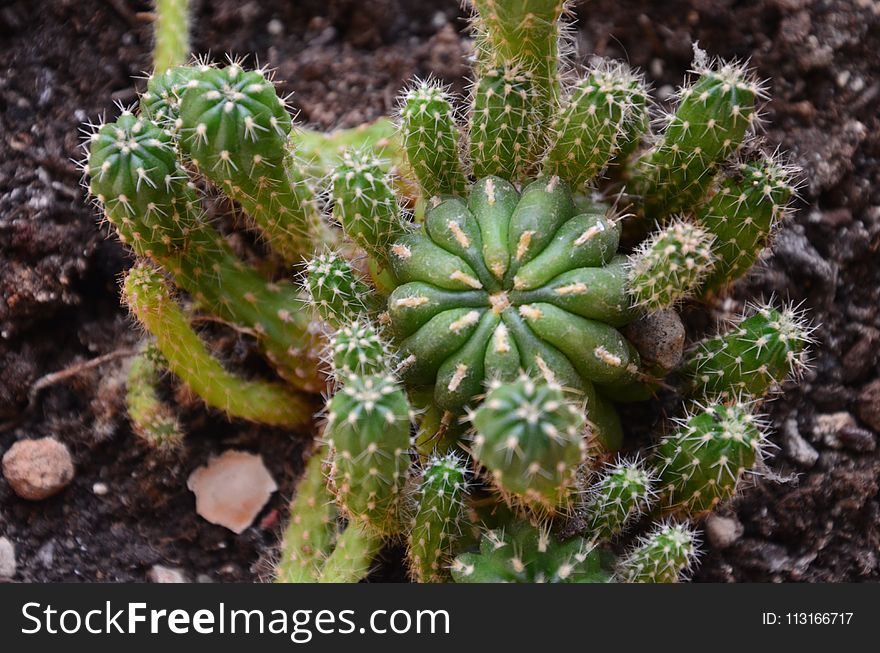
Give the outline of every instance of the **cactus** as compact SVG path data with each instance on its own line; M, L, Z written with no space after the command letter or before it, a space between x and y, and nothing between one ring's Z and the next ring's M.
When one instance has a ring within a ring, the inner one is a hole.
M155 71L161 73L175 66L181 65L188 57L190 52L189 37L189 0L156 0L153 61Z
M322 583L355 583L362 579L369 571L374 558L381 548L384 540L382 535L370 528L366 523L350 523L343 533L337 539L336 546L324 565L318 580Z
M659 524L652 532L639 538L638 542L619 563L617 576L625 582L650 583L674 583L684 579L693 567L696 559L699 542L696 532L686 523L678 524L669 522Z
M159 397L157 386L163 373L167 368L167 361L153 342L147 342L132 360L126 383L126 406L133 430L151 446L161 449L173 449L180 445L184 436L184 432L172 408Z
M417 582L441 582L447 579L450 555L461 532L465 515L463 499L467 490L467 470L461 457L454 452L439 456L432 456L424 467L416 489L413 514L408 539L408 548L411 573Z
M393 378L379 375L351 376L329 402L325 436L334 456L331 476L337 492L337 499L351 519L364 524L375 532L392 534L400 528L399 510L409 469L410 426L411 414L406 397Z
M583 538L574 538L566 542L560 542L548 529L520 523L507 531L499 530L486 532L481 539L479 553L467 553L457 556L451 567L452 578L458 583L495 583L504 582L527 583L580 583L607 582L611 575L605 570L598 550Z
M656 476L638 457L632 460L620 459L606 466L595 483L590 489L586 507L586 517L587 531L592 541L603 541L616 537L635 519L646 513L656 497Z
M678 302L695 294L713 268L715 261L713 250L715 238L708 230L682 220L677 220L642 243L637 252L630 258L629 285L634 305L648 311L658 311L671 307Z
M558 385L544 381L521 377L514 382L492 388L471 418L476 432L472 446L474 458L488 470L494 483L504 492L541 511L553 512L559 507L566 507L571 499L569 493L576 483L578 469L585 459L584 418L582 412L569 402Z
M305 286L309 294L311 304L322 319L332 326L339 327L356 319L367 312L365 298L369 293L369 286L362 280L349 261L334 253L328 252L310 259L306 265Z
M748 308L751 315L742 319L723 333L699 342L686 357L684 368L691 393L701 396L726 398L747 397L761 398L790 376L797 377L806 368L806 346L811 342L810 331L801 313L790 305L779 311L770 305L755 305Z
M381 373L389 369L389 354L387 346L369 322L356 321L340 328L332 337L330 341L330 363L334 373L339 380L355 375L360 376Z
M718 503L734 495L743 476L757 464L766 448L766 438L761 420L752 414L748 405L738 404L730 406L701 407L686 418L677 421L677 430L662 439L654 454L653 460L658 472L664 509L698 515L711 511Z
M460 135L454 110L446 90L437 83L428 80L416 82L403 97L399 111L400 117L400 129L407 158L425 194L429 196L454 194L459 195L464 194L467 181L459 157L459 147Z

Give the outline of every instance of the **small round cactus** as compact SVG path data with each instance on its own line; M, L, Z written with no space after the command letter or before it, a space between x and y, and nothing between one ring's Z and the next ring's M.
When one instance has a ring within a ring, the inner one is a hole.
M513 382L494 387L471 417L476 433L472 445L473 455L479 463L488 469L494 483L504 492L541 511L553 512L570 501L570 492L576 482L577 473L586 456L585 421L581 410L567 400L561 388L544 380L522 377Z
M687 356L684 369L693 393L706 397L735 398L739 396L761 398L791 375L798 375L806 368L805 349L810 340L810 330L799 311L789 306L780 311L769 305L756 305L748 308L752 314L731 327L728 331L699 342Z
M315 256L306 263L305 286L309 294L310 302L324 321L336 327L349 323L367 312L364 300L369 294L369 288L354 269L349 261L334 253L328 252Z
M350 376L343 387L333 396L328 405L325 437L334 454L331 477L336 489L338 500L351 518L380 533L393 533L400 529L399 510L411 462L409 455L411 412L405 395L393 378L380 375Z
M618 563L617 576L625 582L638 583L675 583L683 580L692 569L696 560L699 540L693 528L684 522L680 524L668 522L658 525L651 533L640 537L636 546Z
M334 333L330 341L330 364L337 379L343 379L353 375L365 375L381 373L387 370L389 355L387 347L372 325L365 321L356 321L346 326L342 327Z
M648 311L656 311L668 308L680 301L694 295L713 267L715 258L713 251L714 236L706 229L679 219L642 243L638 250L630 259L629 286L635 305Z
M719 405L702 408L684 419L678 420L676 430L662 439L654 454L653 462L658 474L663 508L698 515L711 510L719 503L734 495L742 478L760 460L767 444L762 421L752 413L747 405L738 404L730 406Z
M460 535L465 516L464 498L467 491L467 467L459 454L451 452L441 456L432 456L425 465L415 491L414 509L408 541L410 568L414 579L419 582L441 582L447 579L449 559L457 539Z
M561 542L548 529L521 523L504 530L487 531L480 540L480 553L467 553L457 556L451 566L452 577L456 583L581 583L608 582L610 575L603 567L599 551L581 537Z
M631 460L620 459L604 468L595 484L590 488L587 500L586 511L587 534L592 541L601 541L611 539L623 531L633 520L646 513L656 497L656 478L653 472L645 466L642 460L636 458Z

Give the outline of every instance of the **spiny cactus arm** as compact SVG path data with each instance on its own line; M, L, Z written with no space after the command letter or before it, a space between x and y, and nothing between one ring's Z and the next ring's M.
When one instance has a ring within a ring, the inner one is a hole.
M162 72L172 67L182 65L190 55L189 32L189 0L156 0L155 15L154 38L153 63L155 72Z
M513 181L524 179L531 164L530 150L535 137L534 90L532 86L531 73L514 65L500 64L486 69L473 86L469 132L470 143L469 148L473 174L478 178L493 175Z
M132 360L126 383L126 408L134 432L152 446L160 449L176 447L181 443L185 434L172 408L159 397L157 386L163 373L167 368L167 361L153 342L147 342Z
M623 64L603 63L574 84L565 103L549 127L551 144L543 160L543 174L559 176L567 181L573 189L583 189L587 183L602 172L617 153L628 132L635 104L644 94L643 83Z
M715 236L704 227L681 220L677 220L653 234L639 246L638 250L630 257L629 288L635 306L646 311L656 311L671 307L675 304L694 295L713 269L716 259L714 252Z
M277 370L297 388L318 391L324 386L316 370L316 361L308 356L316 343L309 316L294 286L287 282L270 283L260 274L235 256L221 236L202 219L197 192L177 162L171 134L149 119L124 111L115 122L102 125L89 138L90 151L85 165L90 191L116 229L120 238L140 256L154 260L173 275L177 284L186 290L202 305L222 319L232 322L253 333Z
M773 157L765 156L754 162L739 164L728 176L723 179L717 192L696 214L697 220L716 237L714 250L717 255L715 267L703 284L704 293L717 293L749 270L762 250L777 224L785 217L788 203L794 192L792 178L796 171L793 167L782 164Z
M641 75L632 73L632 85L630 95L629 117L623 126L622 132L618 138L617 144L618 148L608 168L609 175L616 179L627 178L630 172L630 166L633 156L640 147L643 141L651 132L651 118L649 108L649 89Z
M402 222L391 175L385 171L380 159L368 151L349 150L345 153L341 164L337 166L331 177L332 185L333 214L342 226L344 232L354 243L363 249L379 271L384 271L388 264L388 246L402 231Z
M296 492L290 506L290 520L284 532L279 559L275 569L275 583L305 583L318 581L324 563L332 551L336 533L335 519L337 511L333 496L328 490L324 471L326 450L322 446L311 455L304 472L297 485Z
M200 172L241 205L274 250L290 263L299 263L302 257L311 253L313 246L309 238L312 205L303 201L303 194L308 191L292 170L294 162L289 150L291 119L284 101L277 95L274 84L262 71L245 71L237 62L221 68L200 65L196 73L188 83L180 101L180 146Z
M618 535L634 520L646 513L656 496L655 488L656 479L653 473L640 458L626 459L621 458L606 466L600 473L599 478L589 489L586 506L587 535L592 541L597 542L608 540Z
M739 403L729 406L718 405L706 407L700 406L685 418L676 421L676 429L661 440L652 457L652 463L657 471L663 508L668 511L679 512L698 516L714 509L717 504L734 496L744 475L751 471L767 450L768 444L764 431L766 427L760 418L753 414L748 404Z
M461 456L454 452L441 456L432 456L425 466L415 491L414 508L408 540L408 555L411 574L417 582L444 582L448 577L448 563L456 542L461 533L465 515L464 497L467 491L467 469Z
M619 563L617 577L624 582L639 583L675 583L686 578L694 567L698 555L699 539L695 530L687 523L678 524L667 522L659 525L647 535L640 537L638 543Z
M686 355L683 372L689 384L689 392L694 396L710 399L720 397L725 398L748 397L761 398L789 377L801 374L806 367L807 346L811 343L811 328L807 325L802 312L790 305L779 310L769 305L750 305L744 318L725 332L697 343Z
M427 196L452 195L464 196L467 182L459 156L461 138L454 109L447 90L439 84L429 79L415 82L402 96L399 111L399 130L410 166Z
M384 542L384 537L364 524L356 522L350 522L342 534L337 537L336 546L326 561L321 572L318 582L323 583L357 583L369 573L373 560L380 550Z
M504 529L498 529L484 533L480 542L480 552L460 554L453 562L450 569L453 579L457 583L581 583L608 582L610 577L598 550L586 540L576 537L564 542L559 541L545 526L535 526L523 522L513 524Z
M157 346L167 360L169 369L173 372L210 406L222 410L230 416L266 424L297 428L302 427L309 423L313 412L309 403L280 384L245 380L230 373L208 352L200 338L193 330L183 312L174 301L163 277L155 268L139 263L131 269L125 279L123 291L126 302L138 319L156 339Z
M350 376L328 403L325 436L334 456L331 477L336 490L337 500L352 521L365 524L373 531L390 535L399 531L401 526L399 513L410 466L410 428L412 414L405 394L392 377L380 375Z
M405 153L398 127L392 119L384 117L351 128L335 130L328 132L302 127L295 128L291 134L291 146L296 155L306 164L308 170L315 179L326 179L341 162L346 151L372 151L389 168L402 165L405 161Z
M567 399L561 388L542 379L536 380L523 376L511 383L494 385L470 418L476 432L471 449L476 460L487 469L494 484L504 493L543 513L553 514L557 508L569 506L578 469L586 455L583 412Z
M388 346L368 321L360 319L339 328L330 339L328 355L330 365L337 380L341 382L353 375L367 375L387 372L391 367L392 356Z
M334 252L325 252L310 259L306 265L305 284L312 306L323 320L334 327L339 328L367 314L368 310L364 300L370 295L370 289L349 261Z
M696 82L681 91L678 109L668 116L666 127L657 144L636 163L632 185L644 200L644 214L651 219L662 220L672 214L690 210L707 194L718 172L720 164L736 152L756 118L755 101L763 92L744 67L735 63L707 64L701 55L695 63Z

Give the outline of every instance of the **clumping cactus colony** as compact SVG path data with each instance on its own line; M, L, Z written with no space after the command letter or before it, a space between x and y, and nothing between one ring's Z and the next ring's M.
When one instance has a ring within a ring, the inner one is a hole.
M158 447L180 442L182 434L172 408L161 401L154 384L166 368L207 402L232 417L306 429L319 392L328 396L320 438L294 498L276 572L279 582L356 582L369 572L374 556L388 539L406 543L412 579L421 582L673 582L685 578L698 557L698 519L735 494L769 448L760 402L803 368L810 331L794 308L754 305L734 324L690 346L677 370L638 351L627 329L638 318L662 311L671 320L681 302L708 301L748 271L782 218L793 192L792 170L762 152L755 130L762 90L742 64L710 62L701 51L671 114L653 106L642 78L623 64L601 61L583 69L570 51L564 0L474 0L475 76L467 112L436 81L416 81L400 98L395 179L368 136L340 154L299 152L289 112L266 71L199 63L156 71L138 107L93 130L84 167L91 193L122 239L140 259L124 281L124 298L152 339L132 365L128 402L136 431ZM247 379L224 368L191 325L195 313L208 313L251 338L278 375L274 380ZM259 263L238 256L200 209L204 185L214 186L239 206L268 253ZM680 411L646 451L636 451L616 406L657 396L680 399Z

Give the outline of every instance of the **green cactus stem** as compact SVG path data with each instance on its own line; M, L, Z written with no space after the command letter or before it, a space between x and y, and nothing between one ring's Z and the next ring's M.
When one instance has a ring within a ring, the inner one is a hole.
M202 174L223 190L229 197L237 201L265 237L270 247L288 262L298 263L314 249L309 237L313 219L310 188L298 176L298 171L289 149L291 119L284 101L278 96L273 82L261 71L245 71L237 62L224 67L200 66L186 87L180 101L180 147Z
M400 352L402 378L412 386L434 386L436 403L442 410L459 411L492 380L513 381L522 369L593 396L593 383L604 384L623 378L636 354L616 329L631 320L624 259L615 259L620 227L602 211L575 215L575 206L565 184L555 177L536 181L526 186L521 197L510 183L490 176L473 185L468 205L455 197L438 202L426 214L424 226L400 238L391 248L391 266L400 284L388 298L388 315Z
M762 91L743 66L732 64L708 65L701 55L695 63L696 78L693 84L682 89L678 109L668 116L664 132L657 143L638 161L633 185L637 193L644 198L644 214L652 219L661 220L672 214L692 210L710 189L722 163L738 149L756 118L755 103Z
M585 422L582 411L567 399L561 387L543 380L534 380L524 376L513 382L493 387L471 417L476 432L472 445L472 452L477 461L487 469L493 482L505 495L521 501L539 512L551 514L559 508L567 508L571 500L571 492L576 484L578 471L586 457Z
M564 105L550 127L551 145L543 161L543 174L559 176L569 182L574 189L581 189L602 172L618 152L622 141L626 137L634 106L639 99L644 97L643 83L623 64L604 63L597 66L586 76L574 84Z
M443 582L449 578L448 567L456 541L460 535L465 518L464 498L467 491L467 469L464 462L457 453L450 453L440 456L432 456L425 465L415 491L414 508L408 539L408 556L411 573L416 582Z
M333 549L336 533L336 504L327 487L325 473L324 449L320 448L312 454L298 483L295 495L290 506L290 517L288 525L284 532L279 558L275 571L275 583L300 583L317 582L325 562Z
M336 545L333 551L327 559L319 578L319 583L357 583L369 573L373 560L380 550L384 542L383 536L370 528L365 524L357 522L350 522L342 534L337 537Z
M410 466L410 426L412 415L405 395L393 378L380 375L350 376L328 404L325 437L335 456L331 477L336 489L337 500L351 519L366 525L372 530L380 533L391 534L398 532L401 527L399 511Z
M601 583L610 581L610 574L605 570L599 551L587 541L577 537L564 542L560 541L544 527L537 527L524 523L518 523L505 530L496 530L485 533L481 539L479 553L467 553L459 555L451 565L451 574L456 583Z
M311 304L323 320L332 326L338 328L366 314L367 310L364 300L370 293L369 287L349 261L335 253L326 252L309 260L306 266L305 286L309 294Z
M191 66L176 66L160 71L155 71L148 80L146 90L141 94L139 104L141 115L153 121L165 129L176 135L179 131L181 124L179 116L180 100L188 82L197 74L198 68Z
M662 439L655 452L652 461L658 472L664 509L695 515L701 515L715 508L717 504L734 496L744 475L753 469L767 447L767 440L763 432L764 426L745 403L729 406L718 405L701 408L685 418L677 421L677 430Z
M182 65L190 55L189 32L189 0L155 0L155 15L153 62L155 72L162 72L175 66Z
M705 281L703 287L705 293L716 293L747 272L752 266L779 222L785 217L788 203L795 191L791 180L796 170L780 163L772 157L765 156L754 162L742 163L723 179L717 192L695 215L700 223L715 236L716 241L714 249L717 259L714 269Z
M616 537L633 521L647 512L656 497L656 477L640 458L620 459L607 465L601 472L597 481L590 487L586 508L587 534L592 541L600 542Z
M637 252L630 257L629 286L635 306L647 311L657 311L672 307L677 303L694 295L713 268L716 259L713 249L715 238L713 234L703 227L680 220L676 220L665 228L657 232L641 244Z
M798 376L806 367L806 347L811 342L810 331L801 313L790 305L779 311L770 305L754 305L746 312L751 314L730 327L726 332L699 342L686 356L684 373L689 382L689 390L694 396L710 398L763 397L790 376Z
M342 380L352 375L366 375L382 373L389 369L390 353L388 347L371 324L366 321L354 321L336 331L331 338L329 345L329 354L331 367L337 379Z
M123 289L125 300L138 319L156 339L156 345L167 361L169 369L185 383L210 406L225 412L229 416L272 425L299 428L309 423L313 410L302 396L294 394L285 386L267 382L245 380L230 373L208 352L203 342L190 326L186 316L174 301L163 277L156 269L148 265L139 264L131 268L126 277Z
M167 361L153 342L146 342L132 360L126 383L126 408L134 432L152 446L159 449L173 449L180 445L185 435L179 421L172 408L160 398L157 387L163 374L167 369Z
M139 256L152 259L172 274L177 284L189 292L197 302L222 319L235 324L253 334L279 373L295 387L315 392L325 385L317 372L317 359L311 355L317 345L310 318L296 288L288 282L269 282L259 273L236 257L223 239L201 216L198 195L177 161L170 134L151 121L124 111L115 122L100 126L90 138L90 152L85 166L91 192L123 241Z
M431 80L418 81L404 94L399 111L400 129L408 161L426 196L447 195L464 195L467 182L459 157L461 138L455 113L447 91L443 86Z
M525 177L531 164L530 151L534 138L535 116L533 112L533 91L530 73L516 66L499 66L486 69L475 85L472 91L472 102L469 131L470 137L470 157L473 174L479 178L493 175L512 180L521 180Z
M685 579L694 566L698 553L699 541L696 533L687 523L679 524L671 523L662 523L647 535L640 537L638 543L619 563L617 574L621 581L635 583L675 583Z

